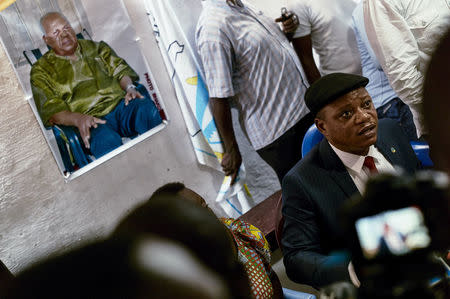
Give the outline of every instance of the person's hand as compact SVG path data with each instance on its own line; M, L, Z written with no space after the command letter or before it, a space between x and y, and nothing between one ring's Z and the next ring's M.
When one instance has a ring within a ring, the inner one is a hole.
M86 148L90 148L90 142L89 144L90 134L90 127L97 128L98 124L105 124L106 122L107 121L88 115L79 113L75 113L73 114L75 126L77 127L80 133L80 135L84 143Z
M232 186L235 182L239 171L240 166L242 162L242 158L238 148L237 144L233 146L228 149L230 150L225 151L221 164L223 171L224 171L226 176L231 176L231 184Z
M136 98L145 98L133 87L127 89L126 94L124 99L125 103L125 106L127 106L130 101Z
M287 35L293 35L297 28L299 24L299 23L297 15L291 12L286 10L286 8L282 8L282 14L280 18L275 19L275 22L281 22L283 32Z

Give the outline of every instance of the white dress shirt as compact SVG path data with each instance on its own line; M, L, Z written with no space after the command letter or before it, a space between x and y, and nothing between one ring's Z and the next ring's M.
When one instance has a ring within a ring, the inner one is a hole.
M368 38L375 53L392 87L400 98L410 107L419 137L426 132L424 126L420 109L422 101L422 89L425 70L437 43L450 26L450 0L363 0L365 28Z
M298 16L299 25L293 37L296 38L311 35L312 46L319 56L320 64L320 71L322 75L336 72L340 72L356 74L361 74L361 63L358 52L356 40L351 27L351 18L352 12L355 6L361 0L287 0L287 8L293 12Z
M332 149L333 149L344 165L349 173L358 190L362 195L364 191L366 182L371 175L369 169L363 165L364 163L365 157L369 156L373 157L375 165L379 173L395 173L396 171L392 165L379 151L374 145L370 146L368 153L366 156L362 156L342 151L338 149L330 143L329 143Z

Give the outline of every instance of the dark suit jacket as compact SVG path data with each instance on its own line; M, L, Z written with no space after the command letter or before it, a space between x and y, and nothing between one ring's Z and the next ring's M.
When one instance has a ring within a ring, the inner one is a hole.
M285 220L282 238L284 261L288 277L293 281L318 287L338 281L349 280L349 276L347 268L350 258L347 254L340 254L332 252L346 247L345 240L339 226L337 213L342 203L354 194L359 192L344 165L329 144L325 138L316 147L290 170L283 180L282 187L283 206L282 211ZM413 173L420 168L420 164L408 141L394 120L379 120L378 137L375 145L378 149L392 165L401 167L408 173Z

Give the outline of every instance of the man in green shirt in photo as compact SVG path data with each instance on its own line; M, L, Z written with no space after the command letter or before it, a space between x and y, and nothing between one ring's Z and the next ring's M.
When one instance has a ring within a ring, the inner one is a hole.
M41 25L45 33L43 39L51 49L33 65L30 75L33 94L37 108L45 126L54 125L76 126L86 148L97 158L116 148L122 144L122 137L133 137L149 130L162 122L160 115L153 101L141 95L134 84L139 78L135 71L104 42L96 42L89 40L77 40L75 32L65 17L57 12L51 12L41 17Z

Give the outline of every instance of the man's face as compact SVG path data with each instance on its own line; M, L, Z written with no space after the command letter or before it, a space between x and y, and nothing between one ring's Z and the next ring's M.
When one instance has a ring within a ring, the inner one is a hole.
M315 122L319 130L333 146L343 151L359 155L366 155L370 146L376 142L377 138L377 129L378 121L377 114L370 96L365 88L361 87L346 94L321 109L317 115Z
M74 54L78 44L75 32L71 26L64 18L57 14L52 14L43 21L43 27L46 33L43 38L47 45L48 45L54 50L56 54L63 56L68 56Z

